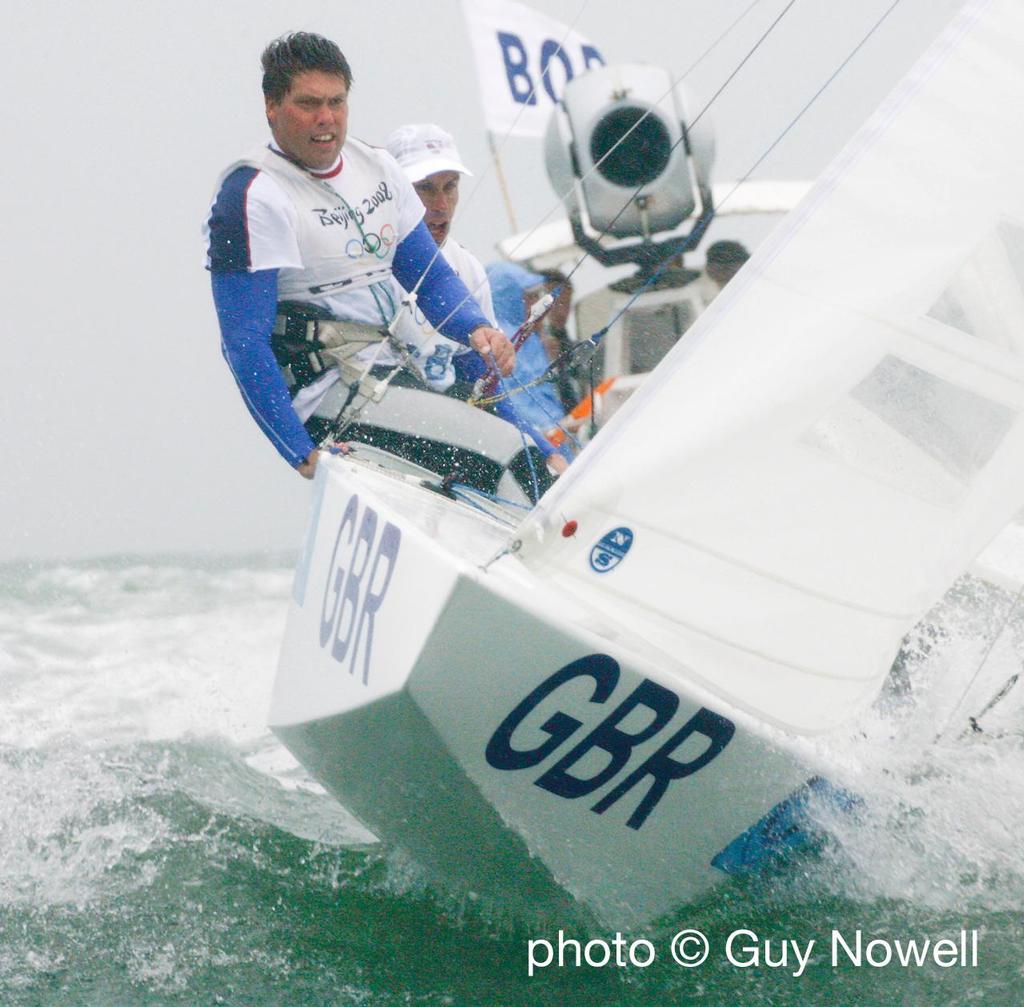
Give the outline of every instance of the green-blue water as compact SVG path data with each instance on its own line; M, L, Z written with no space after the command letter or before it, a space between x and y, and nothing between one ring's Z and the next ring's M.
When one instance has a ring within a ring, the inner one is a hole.
M685 907L657 928L622 934L625 941L648 939L658 955L650 967L552 966L527 976L529 941L541 938L614 939L615 932L566 921L508 920L498 907L462 902L431 887L401 853L381 848L334 802L311 785L266 732L263 722L291 578L286 561L112 561L0 568L0 997L1 1005L496 1005L597 1004L890 1005L1019 1004L1024 1002L1024 856L1020 852L1022 753L1017 734L927 744L948 707L881 715L850 745L867 803L855 817L830 823L835 837L765 878L723 884L703 902ZM831 965L828 945L833 929L868 940L959 939L960 930L978 930L978 966ZM805 969L730 964L724 952L730 933L753 930L777 958L783 940L817 944ZM672 962L668 939L683 927L702 930L712 949L704 966L687 970ZM971 668L978 646L967 639L931 657L930 673ZM1013 663L1012 649L993 658Z

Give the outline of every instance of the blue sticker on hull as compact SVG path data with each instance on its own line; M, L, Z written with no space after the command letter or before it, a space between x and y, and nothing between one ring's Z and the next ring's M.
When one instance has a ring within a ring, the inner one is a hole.
M821 777L814 777L766 814L763 818L734 839L711 860L712 866L732 876L749 875L781 859L787 854L813 842L820 834L808 812L812 801L838 812L850 812L860 804L859 799Z
M633 543L634 535L631 529L624 527L619 527L607 533L591 550L589 559L591 568L597 573L601 574L611 571L625 558Z

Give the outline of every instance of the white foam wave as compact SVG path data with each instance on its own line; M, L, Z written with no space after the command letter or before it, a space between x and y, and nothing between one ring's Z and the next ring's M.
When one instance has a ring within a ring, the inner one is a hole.
M43 753L5 752L0 760L0 789L5 794L0 822L0 906L86 905L97 898L120 894L151 881L152 866L139 858L169 838L168 822L143 805L125 803L137 787L101 755L69 746Z
M183 792L213 812L248 816L278 825L296 835L329 844L364 844L374 839L319 789L266 728L266 715L292 580L290 567L217 567L112 562L56 566L0 577L0 684L5 698L0 713L0 905L84 903L108 895L120 885L146 884L140 865L149 849L175 840L174 828L144 800L155 793ZM154 751L182 753L186 766L152 763Z
M963 581L932 614L924 632L904 654L905 679L898 694L879 706L854 735L830 753L845 774L842 784L863 800L852 816L819 808L818 820L834 838L819 879L840 894L868 901L896 898L944 912L1018 910L1024 907L1024 859L1018 838L1024 833L1024 801L1020 797L1020 780L1024 778L1024 686L1009 691L971 727L971 721L1022 667L1024 613L1015 597L977 581Z
M206 571L186 568L136 565L123 567L56 567L39 572L25 582L23 594L0 611L0 671L7 699L0 713L0 744L33 749L66 738L99 745L200 735L247 743L266 735L265 720L278 648L283 631L291 573L288 569Z

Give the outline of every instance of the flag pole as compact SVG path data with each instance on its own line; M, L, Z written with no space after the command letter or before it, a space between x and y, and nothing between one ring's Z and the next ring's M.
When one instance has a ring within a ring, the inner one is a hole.
M487 129L488 143L496 171L497 177L502 194L511 227L513 233L517 233L519 229L517 223L500 156L493 133Z

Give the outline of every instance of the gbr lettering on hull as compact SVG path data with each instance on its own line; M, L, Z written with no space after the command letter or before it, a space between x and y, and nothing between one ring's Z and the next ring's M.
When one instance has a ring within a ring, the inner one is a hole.
M319 642L339 664L346 665L349 675L359 671L363 684L369 682L375 619L383 605L395 570L401 545L401 530L391 522L381 523L375 510L370 507L361 507L358 495L353 494L349 499L337 531L324 587L321 609Z
M724 750L734 735L735 725L726 718L703 707L674 729L654 752L641 761L630 759L634 749L667 728L680 707L678 695L646 678L593 729L532 781L536 786L562 799L578 799L592 794L618 777L617 781L590 809L599 815L636 789L638 798L625 825L636 831L645 823L672 784L703 769ZM514 735L543 701L574 679L589 678L595 682L589 703L605 704L613 694L620 679L620 665L608 655L596 654L577 659L556 672L530 692L508 715L491 736L484 754L489 765L500 771L520 771L537 767L569 741L583 725L581 721L560 709L535 728L549 736L533 748L516 748ZM591 776L575 775L572 768L596 749L607 758L602 768ZM678 758L676 752L694 736L707 741L701 750L687 759ZM647 711L646 723L634 731L625 730L624 721L637 710Z

